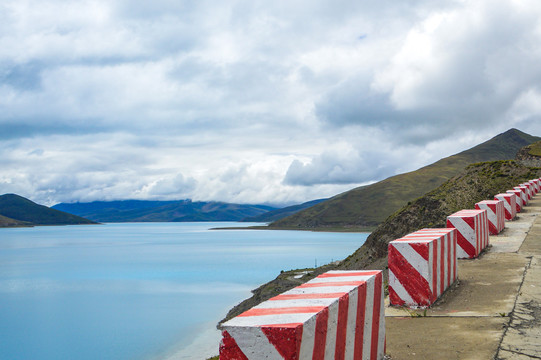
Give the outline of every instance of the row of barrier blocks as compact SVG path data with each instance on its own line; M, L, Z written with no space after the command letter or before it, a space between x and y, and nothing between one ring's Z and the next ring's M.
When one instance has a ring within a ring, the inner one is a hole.
M385 348L385 327L384 304L383 271L329 271L291 290L285 292L258 305L223 324L222 341L220 345L220 360L258 359L317 360L344 359L383 359Z
M220 360L276 359L299 360L353 359L382 360L385 352L385 326L383 276L382 271L329 271L295 288L262 303L223 324L222 339L220 346ZM389 296L391 305L406 306L414 308L427 307L434 303L458 278L457 258L476 258L489 244L489 234L497 235L504 229L505 221L512 221L533 196L541 191L541 179L535 179L495 196L493 200L477 202L475 210L462 210L447 217L447 228L437 229L422 229L389 243Z
M389 296L391 305L419 308L428 307L438 299L441 295L457 278L456 258L476 258L489 244L489 234L497 235L505 228L505 220L512 220L533 195L541 190L541 182L538 178L516 187L507 193L495 195L494 200L486 200L475 204L475 210L461 210L447 217L447 230L452 240L448 243L451 248L442 247L441 229L423 229L391 242L389 246ZM437 280L446 275L446 281ZM453 254L451 258L446 258L449 254Z

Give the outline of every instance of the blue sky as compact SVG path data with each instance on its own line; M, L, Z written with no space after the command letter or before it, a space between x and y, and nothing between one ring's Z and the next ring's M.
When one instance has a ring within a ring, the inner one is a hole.
M14 192L41 203L125 199L173 199L216 200L232 202L290 204L328 196L402 172L412 170L475 145L513 127L541 136L541 5L536 1L487 0L469 1L334 1L313 0L281 1L237 0L233 1L5 0L0 7L0 193Z

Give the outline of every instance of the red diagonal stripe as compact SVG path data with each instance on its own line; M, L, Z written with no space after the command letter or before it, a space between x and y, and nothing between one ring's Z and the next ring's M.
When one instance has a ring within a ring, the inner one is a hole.
M222 340L220 344L219 349L220 359L229 360L235 359L236 360L250 360L246 356L241 350L237 344L235 340L227 331L222 331Z
M475 257L476 251L475 247L467 240L464 237L459 230L458 228L457 231L457 246L459 246L465 251L467 255L471 258ZM446 224L450 227L454 227L454 226L450 220L448 220Z
M298 359L301 344L303 328L301 325L294 328L288 327L284 328L270 327L263 327L261 329L269 341L283 357L283 359L290 360Z
M375 283L374 294L373 319L372 325L371 348L370 360L377 360L378 358L379 329L380 325L380 312L382 311L381 307L382 285L382 278L381 274L376 276Z
M399 251L392 246L389 246L389 250L388 254L389 258L389 268L396 276L399 281L415 303L419 305L430 305L430 285L405 258L401 255Z
M347 327L348 318L349 300L349 295L347 294L340 298L339 301L338 315L336 340L335 353L334 360L344 360L345 354L346 343Z
M366 295L367 291L366 283L358 287L358 299L356 319L355 332L354 357L354 359L362 359L363 348L364 328L365 315L366 303Z
M428 261L429 257L429 243L419 244L421 243L410 243L409 245L424 259Z
M312 360L324 360L327 334L328 318L328 307L324 307L326 308L318 314L316 318L315 339Z

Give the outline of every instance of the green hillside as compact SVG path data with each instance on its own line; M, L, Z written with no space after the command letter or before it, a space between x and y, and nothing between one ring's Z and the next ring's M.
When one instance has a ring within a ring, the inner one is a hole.
M516 129L511 129L506 132L470 149L438 161L415 171L394 176L368 186L360 187L338 195L326 201L290 216L272 223L268 227L282 229L333 229L348 228L354 230L373 228L384 221L387 217L412 200L437 187L460 172L468 165L472 163L487 161L514 159L518 150L525 146L541 139L522 132Z
M26 223L26 225L59 225L82 224L94 224L94 222L81 217L70 214L41 205L39 205L21 196L13 194L0 195L0 214L5 218L16 220L18 222ZM13 226L19 226L21 225L14 224Z

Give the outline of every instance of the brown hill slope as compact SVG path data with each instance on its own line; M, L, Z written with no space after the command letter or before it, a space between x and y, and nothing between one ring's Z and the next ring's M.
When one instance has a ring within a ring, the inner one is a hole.
M16 220L0 215L0 228L5 227L14 227L31 226L31 224L26 222Z
M483 143L460 153L443 159L415 171L390 177L380 182L348 191L298 213L268 225L272 228L301 229L326 229L347 228L360 229L368 227L374 227L382 222L390 215L412 200L439 186L447 180L461 172L467 165L477 162L514 159L518 150L525 146L541 139L522 132L516 129L511 129Z

